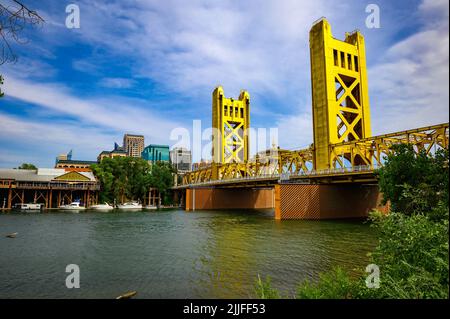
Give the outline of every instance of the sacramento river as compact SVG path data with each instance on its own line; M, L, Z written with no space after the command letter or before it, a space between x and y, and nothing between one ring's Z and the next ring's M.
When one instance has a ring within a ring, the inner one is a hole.
M339 265L350 271L355 268L364 269L368 262L367 253L375 247L377 240L373 229L361 222L325 221L274 221L272 211L254 212L199 211L187 213L181 210L125 212L96 212L6 213L0 214L0 298L114 298L133 289L138 292L136 298L248 298L255 297L253 286L258 274L263 277L271 275L273 286L280 289L284 295L292 296L299 281L306 278L317 278L318 273ZM80 289L67 289L65 285L66 276L65 269L68 264L77 264L80 268ZM5 234L18 232L16 239L6 238Z

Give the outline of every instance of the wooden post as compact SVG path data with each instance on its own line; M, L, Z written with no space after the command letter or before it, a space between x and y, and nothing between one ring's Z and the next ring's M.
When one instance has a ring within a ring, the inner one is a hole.
M57 199L58 203L57 202L57 207L58 209L61 204L61 190L59 190L58 193Z
M22 189L22 195L21 200L21 204L24 204L24 189Z
M53 200L52 196L53 198L52 193L52 189L50 189L49 202L49 206L48 204L49 208L52 208L52 198Z
M34 203L38 202L37 201L37 192L35 189L34 196Z
M49 203L49 191L47 188L46 192L45 201L45 206L47 209L49 205L48 201Z
M88 188L87 193L87 200L86 207L87 209L90 205L89 201L90 203L90 191Z
M12 189L11 185L10 185L8 193L8 201L7 208L10 209L11 209L12 203Z

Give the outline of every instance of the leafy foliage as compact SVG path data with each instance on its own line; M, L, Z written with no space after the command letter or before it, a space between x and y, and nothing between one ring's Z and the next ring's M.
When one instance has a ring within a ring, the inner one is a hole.
M264 299L279 299L280 297L278 290L272 288L271 282L271 278L268 276L266 276L265 280L261 280L260 276L258 274L258 278L255 284L255 288L256 294L259 298Z
M297 298L302 299L348 299L352 297L354 293L356 283L352 280L346 272L339 267L335 267L332 271L320 274L318 282L314 284L309 280L302 282L297 289Z
M438 150L434 156L428 156L425 152L415 153L412 145L393 145L394 153L388 156L384 167L379 172L379 183L380 189L383 194L385 202L390 201L392 206L393 211L409 215L421 212L425 212L438 218L446 218L445 214L440 216L439 215L442 211L438 204L448 207L449 189L449 182L448 149L444 150Z
M21 164L18 168L19 169L34 170L38 169L37 168L34 164L26 163Z
M163 196L167 194L168 190L173 184L173 178L172 176L173 170L171 165L167 163L157 163L152 166L146 161L140 158L126 157L116 157L114 158L105 158L98 164L92 165L91 168L101 184L100 200L103 202L120 202L124 199L134 200L138 200L142 201L145 196L148 192L149 188L156 188Z
M387 216L375 213L371 215L372 225L380 231L380 243L372 255L373 262L380 266L380 289L363 289L360 295L373 298L405 298L409 299L424 298L448 298L449 279L448 228L448 220L435 221L422 214L418 214L410 216L400 213L393 213Z

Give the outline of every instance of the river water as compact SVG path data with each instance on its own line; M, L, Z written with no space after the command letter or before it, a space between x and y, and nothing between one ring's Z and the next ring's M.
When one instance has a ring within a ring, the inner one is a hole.
M337 264L354 274L354 269L364 269L368 262L367 253L375 247L377 241L375 232L366 224L360 221L274 221L272 211L206 211L190 212L174 209L170 210L127 212L86 212L16 213L0 214L0 298L113 298L128 291L134 290L138 292L136 298L250 298L255 297L253 285L258 275L271 277L273 286L280 289L285 296L293 296L297 285L302 280L308 278L316 279L319 272L327 271ZM80 289L67 289L65 283L67 275L65 271L68 264L77 264L80 270ZM17 238L6 238L5 234L18 232Z

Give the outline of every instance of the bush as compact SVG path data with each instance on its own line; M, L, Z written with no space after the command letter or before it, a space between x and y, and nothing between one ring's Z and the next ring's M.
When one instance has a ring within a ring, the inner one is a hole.
M256 295L261 299L279 299L280 297L279 293L274 287L273 289L271 283L271 279L268 275L265 280L261 280L260 276L258 274L258 279L256 280L255 287Z
M297 298L302 299L351 299L357 292L358 287L358 282L352 280L346 272L339 267L335 267L332 271L323 273L319 275L319 279L317 283L313 283L309 280L302 282L297 289Z
M372 255L373 263L380 266L380 289L365 289L363 296L374 298L406 298L410 299L423 298L448 298L449 279L448 228L448 220L434 221L423 215L406 216L400 213L393 213L387 216L376 214L371 216L372 223L380 232L380 240L378 246Z

